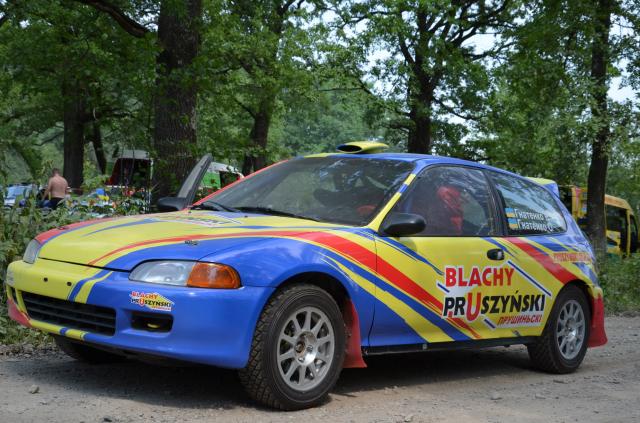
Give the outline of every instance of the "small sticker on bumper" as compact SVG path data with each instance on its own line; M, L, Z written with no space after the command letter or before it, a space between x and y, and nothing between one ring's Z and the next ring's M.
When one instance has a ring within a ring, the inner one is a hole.
M171 311L174 303L170 300L157 293L149 293L134 291L133 290L130 294L131 303L139 306L145 308L145 307L152 310L167 311Z

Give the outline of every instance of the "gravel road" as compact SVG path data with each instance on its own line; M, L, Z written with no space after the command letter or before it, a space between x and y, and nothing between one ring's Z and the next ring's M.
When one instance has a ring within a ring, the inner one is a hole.
M322 407L304 411L284 413L258 407L247 399L233 371L196 367L163 367L132 362L95 366L78 363L52 350L36 350L31 353L12 353L5 347L0 359L0 422L180 422L213 421L236 422L406 422L636 422L640 421L640 317L610 317L606 322L609 341L607 346L589 350L582 366L577 373L561 376L540 373L530 369L525 348L519 347L379 357L369 360L369 368L345 370L328 402Z

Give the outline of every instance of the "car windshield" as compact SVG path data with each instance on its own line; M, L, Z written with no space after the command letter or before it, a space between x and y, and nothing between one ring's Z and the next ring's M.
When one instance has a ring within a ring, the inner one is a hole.
M295 159L279 164L254 175L219 193L212 197L211 208L232 210L298 217L313 220L359 226L367 224L397 190L413 168L413 164L405 161L326 156ZM207 201L201 205L207 207Z

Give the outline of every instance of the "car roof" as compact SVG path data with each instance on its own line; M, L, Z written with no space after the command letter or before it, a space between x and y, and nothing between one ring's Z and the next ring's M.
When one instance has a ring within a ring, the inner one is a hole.
M384 152L382 153L360 153L356 154L350 153L327 153L302 156L302 158L323 157L329 156L333 157L356 158L367 159L394 160L419 163L423 165L444 164L449 164L471 166L508 174L523 178L523 176L498 168L477 162L444 156L409 153Z

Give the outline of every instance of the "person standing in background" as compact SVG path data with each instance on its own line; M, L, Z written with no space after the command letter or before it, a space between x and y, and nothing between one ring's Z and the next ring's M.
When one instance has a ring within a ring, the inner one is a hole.
M49 179L47 187L44 194L44 199L49 201L49 207L52 209L56 209L59 202L65 198L68 188L68 183L66 179L60 175L60 169L54 168Z

